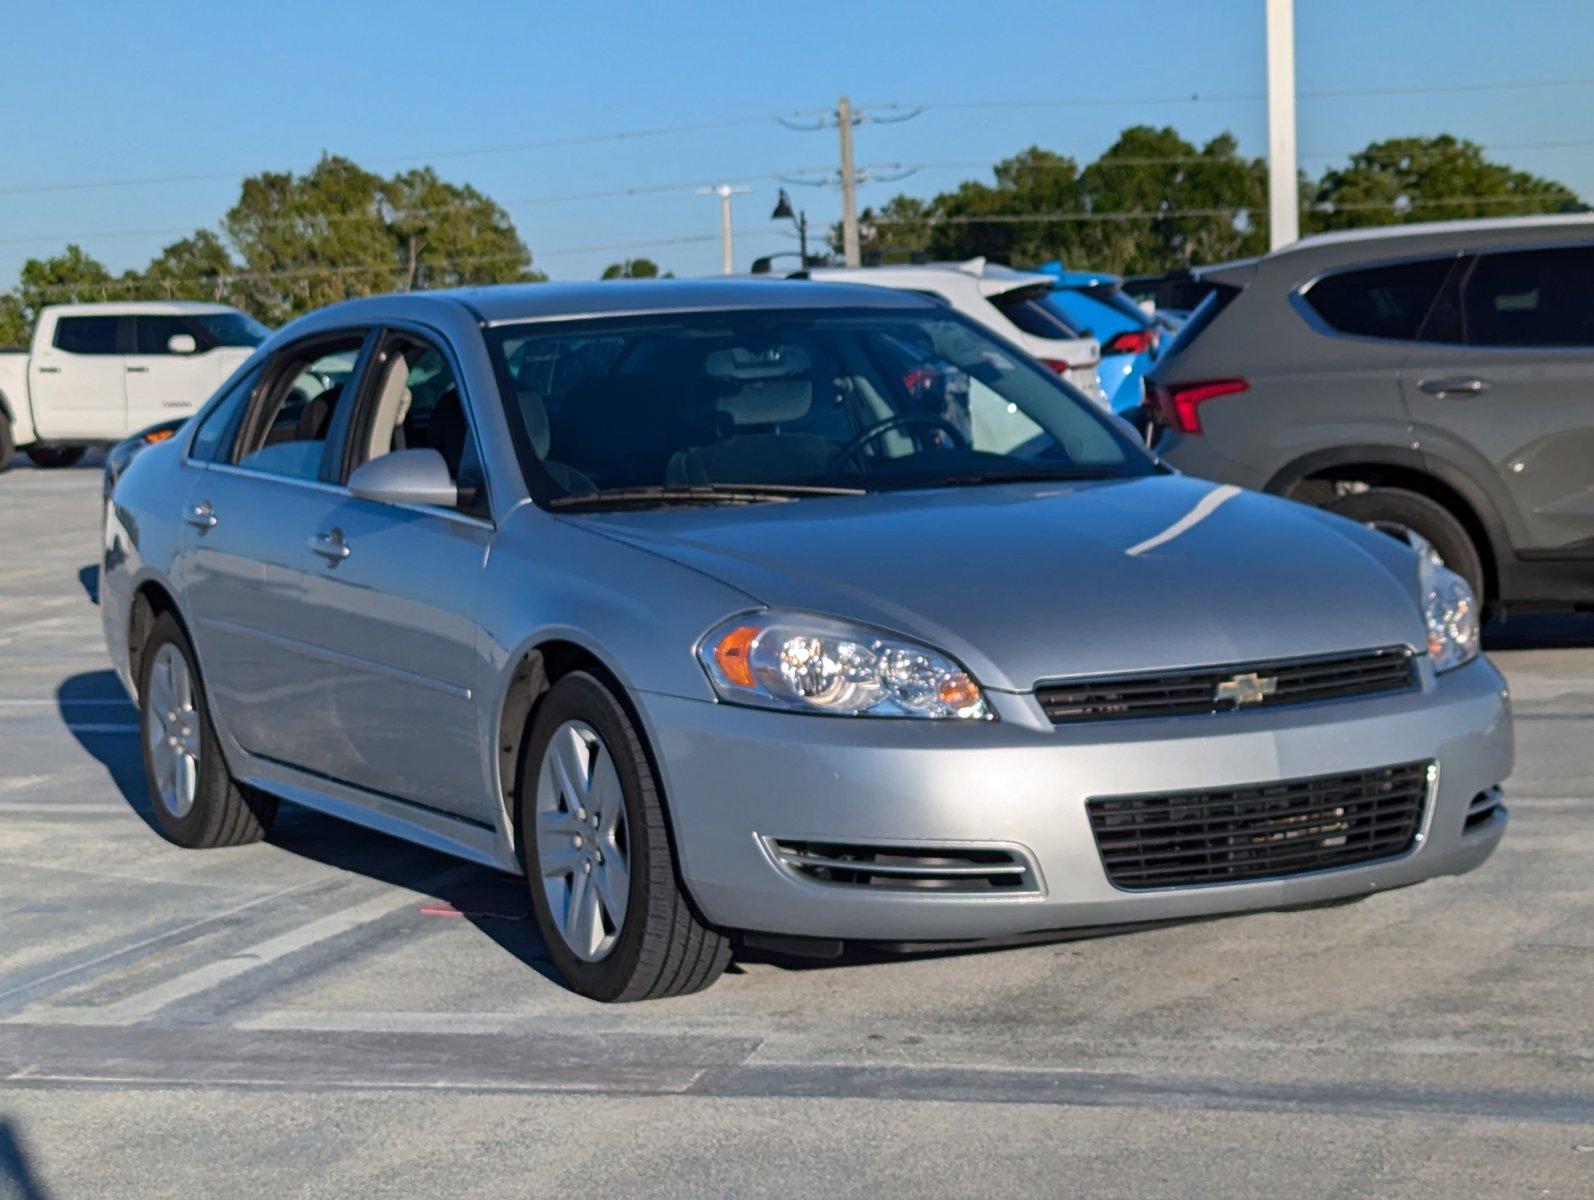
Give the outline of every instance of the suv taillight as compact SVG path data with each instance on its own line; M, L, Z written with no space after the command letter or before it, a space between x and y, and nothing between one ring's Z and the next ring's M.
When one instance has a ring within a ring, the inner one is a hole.
M1198 409L1200 405L1214 398L1240 393L1248 390L1248 382L1241 378L1170 384L1155 383L1149 380L1145 382L1143 407L1148 408L1151 421L1184 434L1198 434L1202 432Z
M1158 340L1158 331L1151 328L1122 331L1108 340L1102 347L1102 353L1106 355L1129 354L1137 354L1147 351L1156 345Z

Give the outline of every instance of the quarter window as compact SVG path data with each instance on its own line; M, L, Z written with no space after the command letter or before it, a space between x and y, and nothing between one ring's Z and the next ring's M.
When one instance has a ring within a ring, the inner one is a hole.
M1325 277L1311 286L1304 299L1334 330L1354 335L1399 340L1414 340L1454 261L1451 256L1343 272Z
M258 367L238 379L219 402L205 415L189 449L189 458L194 461L211 462L224 460L234 441L251 392L262 371Z
M120 318L113 316L81 316L77 317L63 317L58 320L54 337L54 347L66 352L87 355L111 355L121 353L118 346L118 327Z
M347 395L364 340L363 335L352 335L344 340L316 342L314 348L290 349L273 362L272 382L263 400L258 419L251 423L252 434L247 444L241 447L237 465L253 470L307 480L318 478L328 435L340 410L349 399Z
M1565 345L1594 346L1594 246L1587 246L1480 255L1464 286L1462 300L1465 340L1472 345L1509 346L1536 346Z

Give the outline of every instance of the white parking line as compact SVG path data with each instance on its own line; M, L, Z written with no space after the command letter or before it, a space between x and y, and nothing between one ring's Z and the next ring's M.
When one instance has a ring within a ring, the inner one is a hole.
M415 890L395 889L327 916L166 981L107 1006L86 1010L51 1009L47 1020L64 1023L117 1025L147 1020L166 1008L219 986L243 974L383 918L413 903L475 868L462 865L439 873L421 882Z

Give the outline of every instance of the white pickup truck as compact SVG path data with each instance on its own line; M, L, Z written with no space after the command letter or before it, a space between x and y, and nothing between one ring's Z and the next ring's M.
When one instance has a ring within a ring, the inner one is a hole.
M20 448L40 467L69 466L90 446L117 442L145 427L194 412L268 335L270 330L238 310L220 305L188 302L127 302L67 305L45 308L39 316L30 351L0 353L0 471L9 464L14 450Z

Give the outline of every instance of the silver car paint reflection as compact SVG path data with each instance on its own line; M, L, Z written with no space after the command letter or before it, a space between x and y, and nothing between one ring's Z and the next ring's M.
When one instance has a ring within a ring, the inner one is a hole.
M192 633L219 741L238 778L303 804L503 870L521 870L506 798L514 782L499 750L500 723L515 670L537 646L567 642L597 658L624 689L658 762L685 883L707 919L729 928L896 940L968 938L1307 903L1469 869L1486 859L1505 827L1504 810L1478 829L1463 828L1468 802L1510 774L1513 742L1503 680L1485 659L1438 678L1423 659L1419 690L1362 700L1093 727L1051 726L1032 693L1038 681L1424 643L1411 552L1392 539L1304 506L1177 476L837 497L774 505L578 514L545 511L527 496L481 333L484 323L628 312L823 305L894 308L928 305L906 294L812 284L718 283L508 288L358 300L310 315L274 336L261 355L307 333L395 323L447 345L490 483L491 519L355 499L343 488L292 483L187 461L196 422L136 458L116 487L101 588L107 646L127 685L132 597L146 583L168 590ZM1108 883L1083 812L1085 797L1263 782L1430 758L1439 763L1422 845L1396 860L1275 880L1126 894ZM731 614L765 606L804 609L881 627L944 649L976 674L999 720L972 724L779 714L718 704L692 652L703 633ZM1018 846L1036 865L1040 890L1017 897L873 892L802 881L769 860L767 838ZM337 525L352 551L336 564L307 551L306 540ZM207 502L218 520L205 529L182 518Z

